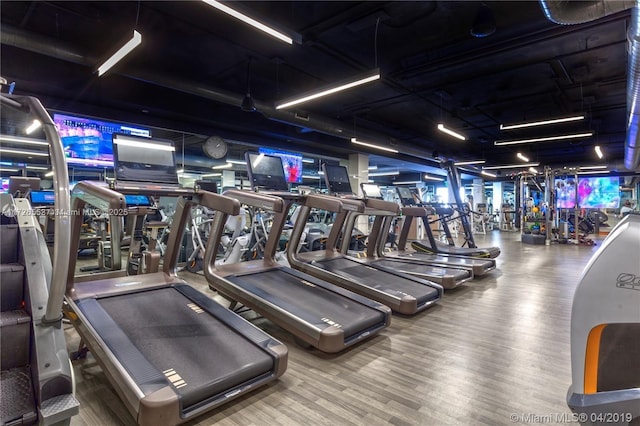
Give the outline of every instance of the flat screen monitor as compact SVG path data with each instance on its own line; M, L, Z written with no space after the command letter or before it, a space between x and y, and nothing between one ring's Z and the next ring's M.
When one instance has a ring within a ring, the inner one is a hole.
M152 202L150 197L146 195L139 195L125 195L125 200L128 207L137 207L152 206Z
M618 208L620 203L620 190L619 177L587 177L578 179L578 204L580 208Z
M302 183L303 157L301 154L265 148L259 148L259 153L274 156L281 158L282 163L285 175L286 181L290 183Z
M576 193L576 182L574 178L567 177L569 178L555 178L556 204L556 208L566 208L571 209L575 208Z
M58 131L63 144L66 158L68 164L93 167L113 167L114 163L112 141L112 134L117 133L147 137L151 136L150 130L129 125L70 115L56 113L53 117L54 123Z
M329 165L325 163L321 166L324 172L324 178L328 189L331 194L343 194L354 195L351 186L347 169L343 166Z
M9 179L8 192L11 194L17 194L15 193L25 194L30 191L38 191L40 188L40 179L32 177L10 177Z
M406 187L396 186L396 189L402 205L407 206L414 205L415 203L413 196L413 195L410 189Z
M377 199L383 199L382 194L379 186L374 184L369 184L363 183L360 185L364 195L366 198Z
M172 141L155 138L140 137L115 133L113 137L114 170L116 182L137 182L179 185L175 156L175 148Z
M279 157L262 154L247 152L245 156L249 178L253 189L257 189L269 191L289 191L288 184L285 178L285 174L282 162Z
M217 184L215 181L213 181L199 180L194 183L200 188L200 189L206 191L214 193L218 193Z
M30 201L33 206L50 206L55 204L55 193L52 191L31 191L30 194Z

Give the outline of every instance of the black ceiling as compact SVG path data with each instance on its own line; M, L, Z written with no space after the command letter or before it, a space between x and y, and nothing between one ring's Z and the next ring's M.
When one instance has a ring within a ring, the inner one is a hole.
M461 160L485 159L488 166L514 163L518 150L544 165L577 165L598 163L593 147L601 144L609 164L623 163L626 126L626 36L630 15L626 10L582 25L560 26L547 20L538 1L486 1L357 2L271 1L228 3L249 15L301 36L302 44L285 45L199 1L88 2L1 2L2 76L16 83L16 93L36 95L47 108L126 121L179 131L171 136L182 141L181 132L203 136L218 135L235 142L237 149L245 149L240 142L343 158L359 150L346 137L356 135L383 146L396 147L402 152L375 159L379 164L421 170L435 164L430 160L436 150L440 157ZM381 80L271 115L276 101L378 68L381 72ZM143 44L106 76L97 77L97 66L132 35L134 27L143 34ZM570 115L585 112L586 119L575 124L538 127L529 131L500 131L499 125ZM568 142L560 141L511 146L493 146L496 140L555 135L580 131L593 131L595 136ZM482 5L488 6L495 20L495 32L485 37L473 37L470 31ZM250 89L259 111L246 113L238 106L247 89L247 68L250 61ZM459 141L435 130L439 121L467 135L468 141ZM202 136L185 138L187 152L201 154Z

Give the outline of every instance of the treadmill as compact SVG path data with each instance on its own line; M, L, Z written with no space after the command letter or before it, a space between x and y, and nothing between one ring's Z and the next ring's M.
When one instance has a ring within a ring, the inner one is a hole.
M436 240L431 229L428 216L421 216L427 236L427 240L418 240L412 241L411 245L414 250L425 253L450 255L466 257L486 258L493 259L499 256L501 251L500 247L492 247L482 248L476 247L472 248L468 247L456 247L453 242L453 238L446 223L443 219L443 226L449 245ZM430 205L426 204L422 206L441 216L453 214L453 209L437 205ZM410 226L412 218L409 216L405 222L405 226Z
M403 226L397 243L398 247L397 252L388 253L384 251L384 244L380 244L382 240L376 245L377 255L382 256L421 260L428 262L429 264L447 266L472 270L475 276L481 276L496 268L496 260L489 258L478 258L449 255L440 253L436 254L425 252L407 250L407 242L410 228L414 218L428 218L428 211L423 207L416 205L411 192L409 188L397 186L396 189L402 205L402 215L404 218ZM383 233L391 227L391 221L383 225Z
M397 313L411 315L431 307L441 299L444 288L439 284L390 269L372 267L363 260L344 255L338 251L339 239L345 219L352 212L365 213L365 203L361 200L335 197L316 194L320 197L339 199L343 205L342 211L335 209L324 209L336 213L336 217L327 241L325 250L305 252L299 252L294 248L298 247L308 218L313 207L307 200L302 200L300 213L292 231L287 251L287 258L292 267L317 277L334 283L349 290L385 304ZM380 200L369 200L370 208L386 206L386 202L380 203ZM341 183L348 184L348 177Z
M267 193L232 190L225 191L224 195L237 200L242 204L273 212L274 219L267 238L263 259L215 266L215 248L219 245L228 214L219 210L215 214L207 249L209 256L204 259L204 271L211 288L233 301L248 307L291 333L297 338L324 352L332 353L340 351L376 334L389 325L391 312L388 307L315 277L276 263L275 255L290 206L300 200L298 195L289 193L280 157L246 153L249 176L253 187ZM340 200L311 195L304 198L309 205L321 209L332 209L340 211L342 207ZM179 204L174 220L186 220L186 215L178 215L186 208ZM280 196L269 195L268 191L279 194Z
M385 229L385 224L390 225L392 219L397 217L400 212L399 206L395 203L383 201L378 185L360 184L365 196L365 205L376 199L378 210L369 208L365 210L364 214L375 217L370 233L365 257L361 261L377 269L394 270L431 281L440 284L446 289L452 289L474 278L473 270L441 266L435 266L416 259L403 259L395 257L378 256L376 247L380 244L384 247L388 233L382 231L388 231L389 225ZM349 177L345 166L325 166L325 177L330 192L332 190L332 182ZM352 212L347 218L343 230L343 235L351 235L354 225L359 213ZM344 254L348 253L349 240L343 237L340 251Z
M184 228L175 226L170 234L162 270L155 273L127 276L125 270L119 269L74 280L76 256L69 257L65 311L86 346L91 352L134 419L141 425L177 424L184 422L278 378L286 371L288 351L285 346L239 316L191 287L176 275L176 265ZM129 137L114 143L116 178L127 176L135 179L138 193L167 194L190 193L189 197L203 205L212 206L231 215L238 214L240 206L237 201L216 194L179 188L173 142ZM72 211L82 211L87 203L110 214L110 230L114 259L120 260L118 243L122 229L122 216L128 212L124 195L95 182L78 182L72 193ZM82 216L71 216L71 253L75 252L79 242ZM136 160L143 165L123 173L119 169ZM147 171L162 183L144 182ZM127 187L134 184L124 181L121 186ZM111 184L117 188L120 182Z

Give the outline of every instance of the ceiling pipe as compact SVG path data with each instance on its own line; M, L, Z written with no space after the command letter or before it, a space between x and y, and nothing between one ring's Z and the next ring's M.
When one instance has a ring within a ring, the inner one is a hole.
M408 144L400 144L395 140L387 135L364 129L352 130L346 128L345 123L327 117L297 112L293 110L276 110L273 104L254 99L256 109L267 118L306 130L310 129L320 133L345 139L355 137L372 143L394 148L406 155L422 160L434 161L425 151ZM79 52L76 48L58 41L34 35L24 30L8 25L1 25L0 30L0 42L4 44L58 59L89 67L94 69L98 60ZM223 89L210 87L162 75L158 73L139 70L128 70L123 76L181 92L227 104L240 108L244 95L234 93ZM372 149L371 154L381 154Z
M628 9L632 9L631 18L631 23L628 34L627 106L628 115L625 148L624 165L628 170L635 171L640 165L640 133L638 128L640 121L640 0L618 0L614 1L608 0L583 1L549 0L539 0L545 16L552 22L563 25L578 24L589 22Z

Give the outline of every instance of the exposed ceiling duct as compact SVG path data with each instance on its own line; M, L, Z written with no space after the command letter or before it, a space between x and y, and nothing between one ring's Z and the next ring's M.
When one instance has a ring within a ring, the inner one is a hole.
M546 17L552 22L563 25L578 24L589 22L611 14L632 8L632 17L628 35L627 102L627 111L628 115L624 162L625 166L628 170L635 171L640 165L640 133L638 129L640 122L640 28L639 20L640 8L640 1L622 0L573 1L563 0L539 0Z

